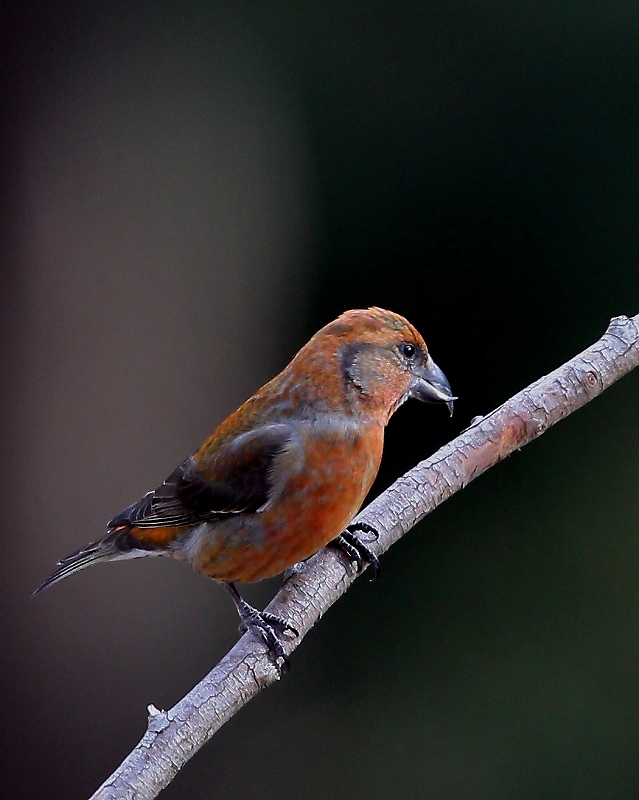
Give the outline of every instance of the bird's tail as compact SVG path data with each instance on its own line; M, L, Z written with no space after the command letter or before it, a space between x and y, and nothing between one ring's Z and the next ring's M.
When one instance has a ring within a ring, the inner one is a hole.
M134 558L151 554L148 549L143 549L142 545L131 535L128 528L124 527L111 532L101 540L92 543L82 548L59 561L56 569L33 594L35 595L72 574L93 564L99 562Z

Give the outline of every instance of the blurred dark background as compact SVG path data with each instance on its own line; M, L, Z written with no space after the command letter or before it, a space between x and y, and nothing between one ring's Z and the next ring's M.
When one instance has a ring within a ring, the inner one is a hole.
M9 799L86 798L142 736L147 703L169 708L214 665L236 639L236 613L222 590L179 564L151 559L90 569L35 599L29 596L61 556L99 536L107 519L163 479L235 406L275 373L317 328L347 308L377 304L403 313L419 328L461 399L452 421L440 407L408 404L392 419L378 490L491 408L597 339L612 315L639 313L639 8L630 2L404 2L62 3L5 5L0 13L2 236L2 573L2 794ZM632 374L592 404L455 496L386 555L381 582L360 581L304 641L285 680L250 704L190 762L163 798L429 798L433 800L634 798L639 796L639 375ZM248 597L264 604L277 586L250 587Z

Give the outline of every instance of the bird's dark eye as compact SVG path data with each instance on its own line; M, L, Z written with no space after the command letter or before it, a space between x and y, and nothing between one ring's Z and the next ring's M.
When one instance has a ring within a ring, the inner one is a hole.
M416 352L416 348L413 344L409 343L403 343L400 347L400 349L405 358L411 359L415 356Z

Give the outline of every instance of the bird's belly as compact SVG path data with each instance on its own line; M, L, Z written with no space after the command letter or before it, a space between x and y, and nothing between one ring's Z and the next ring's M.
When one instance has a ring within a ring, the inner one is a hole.
M206 526L207 530L200 533L191 558L197 570L218 580L252 582L277 575L295 563L310 557L341 533L358 511L377 473L381 456L383 429L373 436L347 438L342 442L331 441L331 458L327 459L325 450L320 441L307 444L303 467L288 479L278 497L262 511L254 514L240 514Z

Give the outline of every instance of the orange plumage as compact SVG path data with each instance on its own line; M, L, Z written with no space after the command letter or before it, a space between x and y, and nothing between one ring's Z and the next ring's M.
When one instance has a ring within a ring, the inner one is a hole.
M392 312L376 308L348 311L319 331L298 353L287 367L220 424L196 453L181 464L161 486L111 520L105 537L63 560L41 589L94 562L160 554L190 561L196 570L227 584L245 625L259 631L276 655L284 657L277 633L289 627L285 622L250 607L239 596L232 582L250 582L276 575L334 540L358 559L377 560L352 532L344 531L360 507L378 471L382 454L384 429L392 413L408 398L446 402L451 410L453 399L448 381L430 357L422 337L409 322Z

